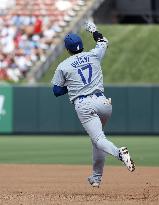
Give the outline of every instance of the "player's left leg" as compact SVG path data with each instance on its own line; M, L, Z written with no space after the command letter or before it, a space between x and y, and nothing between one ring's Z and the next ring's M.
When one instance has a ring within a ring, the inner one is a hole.
M106 153L99 149L98 149L96 145L92 142L92 146L93 158L93 171L91 176L89 177L88 178L89 183L94 187L99 187L100 183L102 178L104 165L106 154Z

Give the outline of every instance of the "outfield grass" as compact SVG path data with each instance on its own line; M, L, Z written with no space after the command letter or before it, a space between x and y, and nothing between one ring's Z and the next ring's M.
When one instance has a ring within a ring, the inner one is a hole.
M101 32L109 39L109 47L106 58L104 58L102 65L103 65L104 83L158 83L159 81L158 56L159 40L158 41L159 26L153 25L105 25L103 26L99 25L98 27ZM58 64L68 56L66 51L54 62L49 70L41 80L41 82L45 82L50 83L51 79L56 68ZM85 31L81 31L82 38L84 42L84 47L86 51L94 47L95 43L92 38L91 34L86 33Z
M91 145L87 136L82 137L72 136L71 137L63 136L56 137L40 136L34 137L28 136L22 137L24 136L15 137L17 136L12 136L8 137L0 137L0 163L24 163L47 164L91 164ZM159 154L158 150L159 144L159 137L154 137L150 136L144 137L137 136L133 137L127 136L129 137L123 137L117 136L119 137L114 137L108 138L111 140L118 146L126 145L129 149L132 154L133 158L138 166L159 166ZM110 155L106 163L110 165L120 165L121 163L112 157Z

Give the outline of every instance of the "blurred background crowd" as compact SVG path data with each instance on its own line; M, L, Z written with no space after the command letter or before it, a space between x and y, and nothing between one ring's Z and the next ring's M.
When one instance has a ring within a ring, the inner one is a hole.
M37 82L51 66L53 62L61 53L63 49L61 46L63 42L63 37L70 31L76 32L80 30L82 23L88 18L93 17L95 23L105 24L120 23L143 23L150 24L159 23L159 0L97 0L31 0L33 1L26 0L0 0L0 81L18 82L22 79L24 79L28 82ZM52 51L52 58L48 57ZM27 80L28 73L31 76ZM58 43L56 43L60 41L60 47ZM30 72L34 70L36 72Z
M1 8L0 23L0 79L7 80L11 80L17 82L22 78L25 77L29 70L38 62L45 62L48 50L54 48L54 44L55 38L63 29L75 14L79 10L79 6L83 6L84 1L79 0L67 1L35 0L31 3L26 0L17 0L14 5L3 13ZM6 2L6 8L10 6L11 1L3 1Z

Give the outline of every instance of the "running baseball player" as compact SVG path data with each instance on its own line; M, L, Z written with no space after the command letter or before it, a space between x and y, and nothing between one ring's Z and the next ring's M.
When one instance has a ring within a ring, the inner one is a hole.
M77 34L71 33L65 36L64 42L67 50L70 55L71 56L59 64L55 72L54 76L52 80L53 88L54 95L57 97L68 93L70 100L73 104L77 113L78 117L84 128L90 137L92 143L93 151L93 168L92 175L88 178L88 182L94 187L99 187L102 178L105 159L109 154L115 157L123 162L126 166L129 171L133 172L135 169L135 165L129 154L128 149L125 147L117 148L113 143L108 140L103 131L103 127L107 122L111 115L112 109L111 100L106 98L104 95L103 76L101 66L101 62L104 57L106 52L108 48L108 41L101 33L96 30L95 24L91 22L87 22L86 26L86 30L92 33L93 37L96 42L96 47L88 52L84 52L83 43L81 39Z

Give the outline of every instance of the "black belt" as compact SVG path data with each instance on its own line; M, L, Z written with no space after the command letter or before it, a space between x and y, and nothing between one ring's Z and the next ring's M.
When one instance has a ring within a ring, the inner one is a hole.
M97 92L99 93L95 93L88 95L82 95L76 98L77 100L77 98L80 99L86 98L91 95L93 95L93 94L97 96L98 97L103 96L105 95L101 92Z

